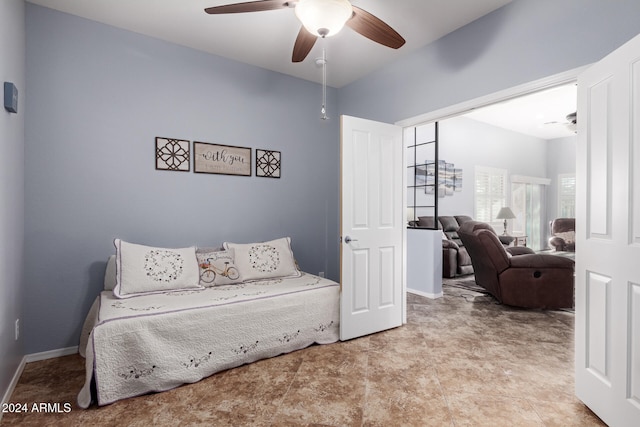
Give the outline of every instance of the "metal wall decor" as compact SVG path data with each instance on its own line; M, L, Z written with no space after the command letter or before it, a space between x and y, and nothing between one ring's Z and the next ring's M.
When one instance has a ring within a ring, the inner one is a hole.
M214 144L194 141L194 172L199 173L222 174L230 175L251 176L251 148Z
M252 176L252 148L224 145L193 141L194 173L220 174L246 176ZM172 138L156 137L156 170L190 171L191 158L190 141ZM281 178L281 152L273 150L255 149L256 159L256 177Z
M156 137L156 170L182 171L190 172L190 141L170 138Z
M256 176L263 177L280 178L281 174L281 152L279 151L256 149Z

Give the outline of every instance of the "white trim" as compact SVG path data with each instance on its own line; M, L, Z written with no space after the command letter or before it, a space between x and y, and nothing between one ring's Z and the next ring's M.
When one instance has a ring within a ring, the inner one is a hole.
M590 66L590 64L544 78L486 95L434 111L416 116L396 122L395 124L399 126L406 127L414 126L442 120L470 112L472 110L521 96L526 95L542 90L570 83L576 81L579 74Z
M510 175L510 183L523 183L539 185L550 185L551 179L547 178L535 177L520 175Z
M9 403L11 397L18 383L27 363L45 360L70 355L78 353L78 346L70 347L42 352L25 355L20 362L8 387L4 395L0 404ZM0 410L0 422L3 414Z
M403 225L402 238L402 297L402 324L404 325L408 323L407 316L408 307L406 295L408 291L407 282L408 269L407 268L407 247L408 243L407 231L407 227ZM407 194L407 173L402 173L402 203L405 219L405 221L408 220L407 215L408 203ZM407 153L408 142L406 139L406 133L404 128L402 131L402 141L403 145L402 156L403 157L402 164L402 170L407 171L408 165L406 151Z
M422 291L416 290L409 288L407 288L407 292L410 293L428 298L433 299L435 299L443 297L443 292L435 293L436 294L431 293L427 293Z
M75 347L70 347L58 349L42 352L29 354L25 356L26 363L28 363L50 359L74 354L78 353L78 346L73 346Z
M7 389L4 395L0 404L9 403L12 395L15 389L24 370L26 363L26 356L21 360ZM3 413L4 412L0 411L0 420L1 422Z

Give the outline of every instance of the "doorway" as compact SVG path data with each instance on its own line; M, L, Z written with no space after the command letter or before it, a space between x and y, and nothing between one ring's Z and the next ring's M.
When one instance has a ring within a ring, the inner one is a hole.
M508 220L508 233L515 235L527 236L527 245L535 250L547 249L550 234L549 221L558 217L560 209L559 196L560 175L575 173L575 150L577 138L566 117L575 111L577 101L575 81L579 69L490 96L404 121L398 124L420 126L430 120L440 122L439 158L451 163L461 172L463 185L450 197L441 198L438 210L439 215L466 215L492 224L498 233L502 233L503 220L495 218L485 218L474 190L474 184L478 170L498 170L504 173L502 204L496 208L511 207L517 218ZM538 124L542 134L529 133L523 126L532 126L531 119ZM522 111L520 119L504 114L509 110ZM556 101L555 97L563 97L572 100L569 104Z

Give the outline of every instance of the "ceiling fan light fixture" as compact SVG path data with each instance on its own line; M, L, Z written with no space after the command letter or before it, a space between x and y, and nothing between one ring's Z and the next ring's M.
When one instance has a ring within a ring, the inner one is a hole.
M299 0L295 7L295 14L307 31L315 35L323 37L328 37L337 34L351 17L353 13L351 3L347 0Z

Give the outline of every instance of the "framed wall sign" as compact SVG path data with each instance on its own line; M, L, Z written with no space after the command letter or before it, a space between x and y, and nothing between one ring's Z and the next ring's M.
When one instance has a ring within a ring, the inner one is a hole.
M222 174L230 175L251 176L251 169L252 163L251 148L214 144L194 141L194 172L199 173Z
M281 152L277 151L256 149L256 176L261 177L280 178L281 174Z
M190 171L190 141L168 138L156 137L156 170L183 171Z

